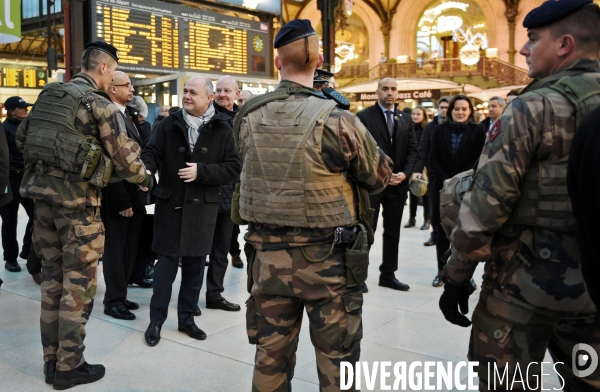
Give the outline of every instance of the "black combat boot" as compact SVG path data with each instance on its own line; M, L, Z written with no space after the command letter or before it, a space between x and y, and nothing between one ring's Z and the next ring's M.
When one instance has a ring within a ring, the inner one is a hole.
M68 389L80 384L85 384L92 383L99 380L105 376L105 367L102 365L91 365L85 362L77 368L67 371L63 371L57 370L55 374L53 385L54 389L59 390L63 390Z
M54 378L55 378L56 366L57 361L55 360L51 360L49 361L44 363L44 368L45 382L48 384L53 384Z

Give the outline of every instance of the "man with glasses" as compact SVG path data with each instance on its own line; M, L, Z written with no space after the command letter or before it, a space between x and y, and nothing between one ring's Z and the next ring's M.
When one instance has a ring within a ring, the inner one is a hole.
M103 258L103 269L106 288L104 299L104 313L116 319L133 320L136 316L129 311L139 309L139 304L127 300L127 285L135 263L143 218L146 213L145 205L146 193L141 191L135 184L120 181L111 183L102 190L102 215L106 230L106 237L105 250ZM139 124L137 110L125 104L133 100L134 88L129 78L124 72L116 71L113 81L108 89L108 93L112 101L118 109L125 124L127 136L143 148L145 144Z

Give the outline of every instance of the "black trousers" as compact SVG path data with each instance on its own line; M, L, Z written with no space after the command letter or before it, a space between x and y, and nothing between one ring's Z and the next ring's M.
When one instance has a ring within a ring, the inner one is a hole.
M429 187L428 192L430 207L430 218L432 231L431 234L431 238L435 241L437 241L441 227L439 223L440 222L439 213L439 191L437 188L435 177L432 175L430 175L429 182ZM434 214L437 213L438 224L436 226L434 223ZM443 229L442 232L443 235Z
M19 255L19 244L17 238L17 229L19 205L23 206L29 218L23 238L22 249L27 250L31 248L31 239L33 223L34 209L34 204L32 199L22 198L19 192L20 185L23 175L9 174L9 180L12 190L13 197L12 201L0 208L0 216L2 220L1 234L2 240L2 245L4 253L4 260L10 260L17 259Z
M436 242L436 251L438 271L442 271L446 262L442 256L447 251L450 246L450 242L441 226L440 205L440 199L439 192L442 188L436 186L432 195L432 215L431 224L433 229L432 238L434 238Z
M410 219L415 219L416 217L418 202L418 197L413 194L409 192ZM424 221L427 221L431 219L431 207L429 197L427 194L422 197L423 208L424 212L423 217Z
M210 257L210 264L207 271L206 280L207 286L206 301L218 301L222 298L221 294L224 290L223 285L224 277L229 263L227 256L233 230L234 224L230 217L230 212L219 212L217 218L213 239L212 250ZM197 296L196 303L198 302L200 291Z
M240 246L238 241L238 237L240 233L240 226L234 223L233 226L233 230L229 247L229 253L233 256L240 256L241 252Z
M380 267L380 279L391 279L395 277L394 274L398 267L398 251L400 236L400 229L404 207L407 197L407 192L398 192L395 186L389 186L379 194L370 196L371 207L375 209L373 226L376 231L380 208L383 208L383 250L382 263Z
M105 243L105 250L102 263L106 288L104 299L105 308L111 308L115 306L122 305L127 295L127 288L132 271L136 260L139 238L144 215L141 213L135 213L129 218L115 215L107 213L107 229Z
M177 307L178 313L178 320L180 325L188 325L194 323L194 314L196 310L199 293L204 275L206 256L192 257L185 257L181 257L182 265L182 275ZM171 299L172 290L172 286L178 271L179 258L175 257L159 255L158 260L154 268L153 293L150 304L150 322L161 326L167 318L169 303Z

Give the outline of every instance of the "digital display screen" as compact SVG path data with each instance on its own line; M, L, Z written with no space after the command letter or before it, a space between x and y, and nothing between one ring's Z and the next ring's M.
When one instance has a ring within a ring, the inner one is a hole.
M169 73L188 71L267 77L271 77L272 57L271 33L272 27L270 23L253 21L158 1L92 0L92 40L102 39L119 49L119 69L132 72Z
M7 65L0 64L0 87L31 88L42 89L47 82L47 71L41 67L22 66L11 64L12 65Z
M216 0L219 2L238 6L254 10L267 12L279 15L281 12L281 0Z

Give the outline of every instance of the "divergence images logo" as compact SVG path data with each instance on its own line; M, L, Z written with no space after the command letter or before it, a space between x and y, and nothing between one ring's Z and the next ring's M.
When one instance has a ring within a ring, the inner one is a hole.
M595 371L598 366L598 355L594 349L589 345L581 343L574 346L572 352L572 369L575 376L582 378L589 376Z

